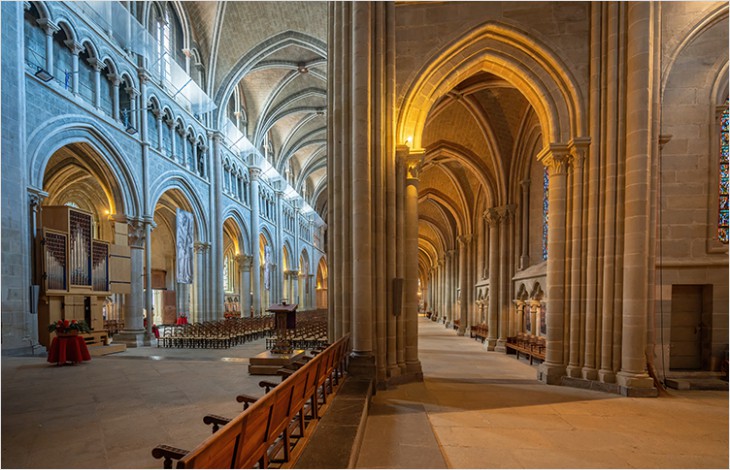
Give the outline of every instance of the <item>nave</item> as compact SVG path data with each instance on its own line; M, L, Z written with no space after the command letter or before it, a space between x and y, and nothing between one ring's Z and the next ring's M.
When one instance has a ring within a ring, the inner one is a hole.
M672 391L656 400L621 397L607 393L546 385L535 380L535 368L512 356L486 351L481 344L419 316L419 355L422 359L425 381L398 385L376 393L371 406L358 462L360 468L541 468L629 467L654 468L676 467L711 468L728 466L728 393L713 391ZM210 429L201 423L201 416L212 413L230 417L241 410L233 398L238 393L262 395L257 383L263 377L246 374L247 358L263 350L264 338L228 349L185 349L141 347L72 367L52 367L39 357L7 357L2 360L2 451L4 468L161 468L161 462L152 458L149 451L160 442L191 449L209 435Z

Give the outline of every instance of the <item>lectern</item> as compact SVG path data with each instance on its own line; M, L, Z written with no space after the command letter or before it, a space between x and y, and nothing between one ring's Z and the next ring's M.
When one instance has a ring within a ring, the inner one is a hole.
M288 338L287 330L292 330L296 328L296 310L299 304L289 304L285 303L279 304L273 304L266 310L275 314L275 322L276 340L271 352L278 354L290 354L292 351L291 344Z

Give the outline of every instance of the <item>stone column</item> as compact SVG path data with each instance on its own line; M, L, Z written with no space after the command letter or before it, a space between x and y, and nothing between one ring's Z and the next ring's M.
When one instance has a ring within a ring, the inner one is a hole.
M520 269L523 270L529 267L529 227L530 223L529 218L529 200L530 180L526 179L521 182L521 215L522 213L521 222L521 246Z
M538 379L548 384L560 384L561 377L565 374L564 351L565 276L566 238L566 168L568 157L568 148L563 145L551 144L549 148L545 149L538 159L549 169L549 205L547 279L547 341L546 360L539 368Z
M538 314L540 310L541 305L540 301L532 300L528 302L529 308L531 328L530 332L531 336L541 336L540 329Z
M68 39L63 43L70 49L72 56L72 73L71 71L72 93L77 97L79 93L79 85L80 81L79 74L79 56L80 52L84 50L84 47L79 43L73 40Z
M505 345L510 332L510 321L511 315L512 299L509 293L511 278L509 257L510 251L510 237L509 237L511 222L514 212L514 206L510 205L498 207L499 225L499 244L500 248L499 255L499 267L500 271L499 276L498 290L499 294L499 335L496 350L504 352L506 349Z
M120 85L121 81L120 77L116 74L111 73L106 76L111 82L113 89L112 112L112 119L119 121L120 117Z
M208 156L209 161L211 193L209 197L211 212L211 226L207 227L211 243L211 254L209 258L209 267L208 276L211 287L210 292L211 297L209 317L212 320L219 320L223 318L224 308L224 289L222 280L223 266L223 234L222 199L223 189L222 178L223 174L222 161L222 149L223 135L219 132L211 132L209 136L209 142L213 142Z
M196 257L195 276L195 305L197 320L200 321L206 321L210 320L210 313L206 311L204 290L205 292L205 285L204 278L206 277L204 268L205 262L205 256L210 248L210 243L200 242L196 242L194 245L194 249Z
M144 223L145 237L144 253L145 257L145 308L148 313L148 322L146 332L146 345L151 344L153 336L152 328L153 320L153 304L152 277L151 270L152 258L151 253L152 249L151 236L151 232L155 225L152 216L147 216Z
M157 138L158 144L157 149L162 153L164 153L163 129L163 119L164 115L161 109L155 110L155 115L157 122Z
M259 234L260 230L259 185L259 179L261 175L261 169L256 167L249 167L250 177L250 188L251 194L250 198L251 204L251 236L252 258L253 263L251 268L253 300L253 308L255 316L261 316L261 298L260 275L261 266L260 261Z
M455 278L456 250L451 249L447 251L446 256L446 326L449 328L453 328L455 296L455 287L456 289Z
M570 321L570 335L569 362L566 372L568 376L577 378L582 376L582 348L584 343L583 334L585 323L583 308L583 293L581 289L583 272L582 252L583 248L583 164L589 141L585 139L574 139L570 145L570 168L572 187L571 261Z
M53 47L53 35L60 30L60 27L46 18L41 18L36 21L46 33L46 69L50 75L54 75L54 65L53 58L54 60Z
M125 90L130 96L130 102L131 108L127 114L125 114L129 116L129 124L136 129L138 127L137 120L138 113L139 113L141 108L145 107L147 106L140 106L137 102L138 97L140 94L139 90L132 87L126 87Z
M446 258L444 254L438 261L438 303L439 313L438 318L439 322L445 322L445 314L446 310L445 303L445 278Z
M602 171L599 163L601 152L601 118L603 94L601 83L603 79L602 66L605 45L602 40L603 30L603 4L597 2L591 4L589 89L590 128L589 132L592 137L592 143L585 166L586 167L588 191L587 202L586 260L585 329L585 341L582 378L595 381L599 376L596 364L598 321L597 313L598 299L598 281L599 261L598 251L600 199L601 194L599 180Z
M94 106L97 110L101 108L101 70L106 66L103 62L96 58L92 57L86 61L92 66L94 73Z
M351 117L352 135L350 153L352 186L351 199L352 214L356 214L352 219L352 257L351 261L353 290L351 298L352 324L352 356L367 358L367 363L374 362L372 290L373 292L372 229L372 167L373 153L370 116L371 70L373 60L371 54L372 12L370 3L361 2L352 4L351 95Z
M240 275L240 284L241 306L241 313L242 317L246 317L250 316L252 303L251 302L251 270L253 258L251 255L239 254L236 259Z
M603 218L602 257L603 264L600 295L601 309L600 368L597 376L602 382L615 383L614 359L616 355L614 351L614 338L619 332L614 330L614 325L621 320L619 313L614 311L616 300L616 265L619 254L616 248L618 243L617 215L619 179L618 171L620 128L622 118L620 110L623 101L619 96L619 87L623 84L619 72L619 65L625 57L623 26L625 4L621 2L608 2L605 13L606 33L606 57L605 80L606 84L605 97L606 105L605 128L601 129L605 136L602 161L600 169L603 188L601 193Z
M274 298L274 302L280 303L284 296L282 282L284 274L283 267L283 232L282 209L283 188L286 181L280 180L274 186L275 197L276 239L276 256L277 264L274 276L277 281ZM288 301L293 303L292 298Z
M630 66L627 71L627 117L626 126L628 130L626 141L625 183L624 263L623 270L623 305L621 369L617 376L617 384L628 389L653 389L653 380L649 377L646 367L646 353L648 316L654 313L647 309L649 294L649 271L654 268L653 260L649 260L650 246L654 239L651 233L653 229L650 225L650 183L652 160L652 127L655 116L653 76L659 69L653 41L657 32L655 4L639 2L628 4L628 23L627 54Z
M471 240L471 235L462 235L457 238L459 246L459 272L460 300L459 325L457 333L460 337L464 335L468 321L467 319L468 311L468 295L467 288L468 284L467 273L467 265L468 261L467 256L468 246Z
M123 343L130 347L144 346L145 335L143 318L144 298L144 273L145 225L140 219L135 220L128 220L129 225L128 232L128 245L130 249L130 290L125 299L124 322L124 329L114 338L115 342Z
M484 215L489 225L489 267L488 265L489 273L488 320L488 337L485 343L487 346L488 350L495 350L498 342L499 324L499 221L500 219L496 208L491 208L486 211Z
M181 158L180 162L184 167L188 167L187 160L188 162L187 155L187 145L185 144L186 136L186 130L182 127L178 129L175 129L178 134L181 138L181 144L182 148L180 154L180 158Z
M405 250L404 309L406 328L406 368L408 374L421 374L421 366L418 357L418 299L417 295L418 283L418 190L420 169L423 163L423 152L409 154L406 160L405 202L404 206L405 218Z
M515 309L515 325L517 333L524 333L526 326L524 322L524 318L525 302L519 299L514 301Z

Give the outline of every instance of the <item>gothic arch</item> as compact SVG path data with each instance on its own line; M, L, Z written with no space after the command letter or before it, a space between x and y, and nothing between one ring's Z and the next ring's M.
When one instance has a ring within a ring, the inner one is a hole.
M556 54L540 41L513 27L491 21L468 32L425 65L407 91L398 116L396 138L399 143L410 141L412 148L422 149L422 135L428 114L434 103L462 81L478 72L488 72L503 78L520 91L535 110L543 130L543 144L567 142L572 138L585 135L584 110L583 98L576 82L569 70Z
M250 255L252 251L250 245L250 240L249 231L246 225L245 220L241 213L234 207L232 207L225 211L222 218L224 222L230 220L238 231L239 240L238 241L240 249L242 254Z
M76 115L64 115L48 121L29 135L27 150L29 158L29 169L28 180L31 187L42 188L47 164L56 151L67 145L75 143L84 143L89 145L100 158L96 161L86 163L94 164L98 174L105 183L111 193L109 198L115 206L109 208L112 213L125 214L131 217L139 217L143 215L142 204L135 189L141 186L120 150L117 142L90 118ZM73 123L64 125L59 124L68 121Z
M196 233L198 241L205 242L209 241L210 237L208 222L205 215L204 207L194 188L188 181L189 175L180 171L167 173L159 178L150 185L150 211L154 212L154 209L164 194L170 190L175 189L179 191L189 205L188 209L193 213L196 226Z

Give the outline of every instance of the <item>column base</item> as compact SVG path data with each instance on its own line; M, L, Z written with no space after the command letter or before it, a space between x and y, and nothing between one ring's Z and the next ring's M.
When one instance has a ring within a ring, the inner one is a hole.
M460 327L457 331L457 335L460 336L465 336L465 329Z
M489 351L494 351L496 347L497 343L497 339L489 339L489 338L484 341L483 346L483 347Z
M565 374L565 366L561 364L552 364L544 363L539 366L538 370L537 379L542 382L546 384L553 385L561 385L562 378Z
M406 362L406 375L407 375L415 380L423 381L423 376L422 367L420 361L417 360L412 362Z
M114 336L113 341L117 343L125 344L127 348L132 348L144 346L150 346L150 341L146 334L145 330L141 329L139 330L122 330Z
M392 365L387 368L387 375L389 379L392 378L398 377L402 375L401 370L401 368L397 365Z
M348 374L353 378L369 380L375 380L376 374L375 357L371 354L357 354L351 353L348 366Z
M587 380L597 380L598 378L598 371L594 368L590 368L584 367L582 370L582 377Z
M615 383L616 381L616 376L614 372L609 370L604 369L600 369L598 372L598 377L601 382L608 383Z
M451 329L453 326L452 321L450 320L446 320L444 324L447 329Z
M499 338L501 339L498 339L495 346L494 351L506 353L506 339Z
M575 378L581 378L582 376L582 368L579 366L569 365L566 369L566 374L568 377Z
M621 394L625 396L640 397L654 397L658 396L658 392L654 386L653 379L646 373L637 374L625 372L622 371L617 374L616 379L617 384L621 387Z

